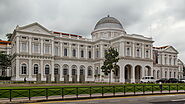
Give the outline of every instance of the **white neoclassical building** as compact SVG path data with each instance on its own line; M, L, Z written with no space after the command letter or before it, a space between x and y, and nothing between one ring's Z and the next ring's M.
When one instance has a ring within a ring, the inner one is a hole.
M101 71L101 67L103 64L105 51L110 47L114 47L119 53L119 59L118 65L120 66L120 70L113 74L111 74L112 82L139 82L143 76L153 76L157 79L164 78L175 78L182 77L182 73L181 73L184 63L178 64L178 52L172 46L158 47L153 47L153 42L152 38L145 37L141 35L135 34L128 34L124 29L122 25L118 20L113 17L108 16L99 20L91 34L92 38L91 39L83 38L82 36L73 34L51 31L44 27L38 23L34 23L21 27L17 26L13 33L13 35L11 39L12 43L12 49L11 54L13 55L12 64L12 80L23 81L25 77L29 81L36 81L36 77L39 73L41 76L41 80L46 82L46 76L49 75L51 76L51 81L54 81L56 77L54 76L58 75L61 82L65 80L72 81L74 80L79 81L81 80L86 81L108 81L108 77Z

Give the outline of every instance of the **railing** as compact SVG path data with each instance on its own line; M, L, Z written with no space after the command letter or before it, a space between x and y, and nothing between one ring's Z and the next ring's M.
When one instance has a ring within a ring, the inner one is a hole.
M67 87L49 88L32 88L14 89L0 89L0 101L2 97L4 99L9 99L9 101L11 101L13 100L11 99L24 97L29 99L30 100L34 97L45 97L45 99L49 99L50 96L60 96L61 99L65 99L66 96L72 96L72 98L79 98L80 95L85 95L85 97L89 97L90 98L94 96L98 97L102 96L101 97L108 95L107 96L126 95L146 94L163 93L176 93L180 91L181 92L185 92L185 84L174 84L170 85L126 85L108 86L98 86L80 87Z

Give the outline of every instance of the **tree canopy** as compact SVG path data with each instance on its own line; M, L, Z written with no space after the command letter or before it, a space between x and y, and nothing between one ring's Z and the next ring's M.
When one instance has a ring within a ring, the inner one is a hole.
M14 34L10 33L7 33L6 36L8 40L9 42L11 38L11 36Z
M11 56L6 54L7 53L1 52L0 53L0 70L1 68L2 72L5 72L6 69L11 66Z
M117 63L119 60L118 55L119 57L119 54L114 48L110 47L105 53L105 60L103 66L101 67L102 71L102 73L103 71L105 75L108 75L109 73L109 84L111 81L111 70L114 74L116 71L117 70L119 70L119 65L118 67Z

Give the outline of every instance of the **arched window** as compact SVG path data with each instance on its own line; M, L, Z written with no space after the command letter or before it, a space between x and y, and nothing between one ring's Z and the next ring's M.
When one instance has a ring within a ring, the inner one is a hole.
M27 74L27 68L26 64L22 64L21 67L21 74Z
M54 74L59 74L59 65L55 65L54 68Z
M85 69L84 71L85 67L84 66L80 66L80 75L85 75Z
M76 58L76 49L73 49L72 53L74 58L75 56Z
M84 57L84 52L85 51L81 50L81 57Z
M88 76L92 76L92 67L88 67Z
M67 48L64 48L64 56L67 56Z
M49 74L50 70L49 65L45 65L45 74Z
M38 74L38 64L34 64L34 74Z
M76 65L72 65L72 75L77 75L77 66Z
M171 79L171 73L170 71L169 76Z
M68 69L69 69L68 65L64 64L66 65L63 65L63 75L69 75Z

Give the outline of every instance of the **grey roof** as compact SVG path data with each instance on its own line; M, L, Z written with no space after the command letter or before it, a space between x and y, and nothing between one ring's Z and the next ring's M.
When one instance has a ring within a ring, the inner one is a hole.
M101 29L123 29L122 25L116 18L112 17L111 18L108 14L108 16L103 18L99 20L95 26L94 30Z

